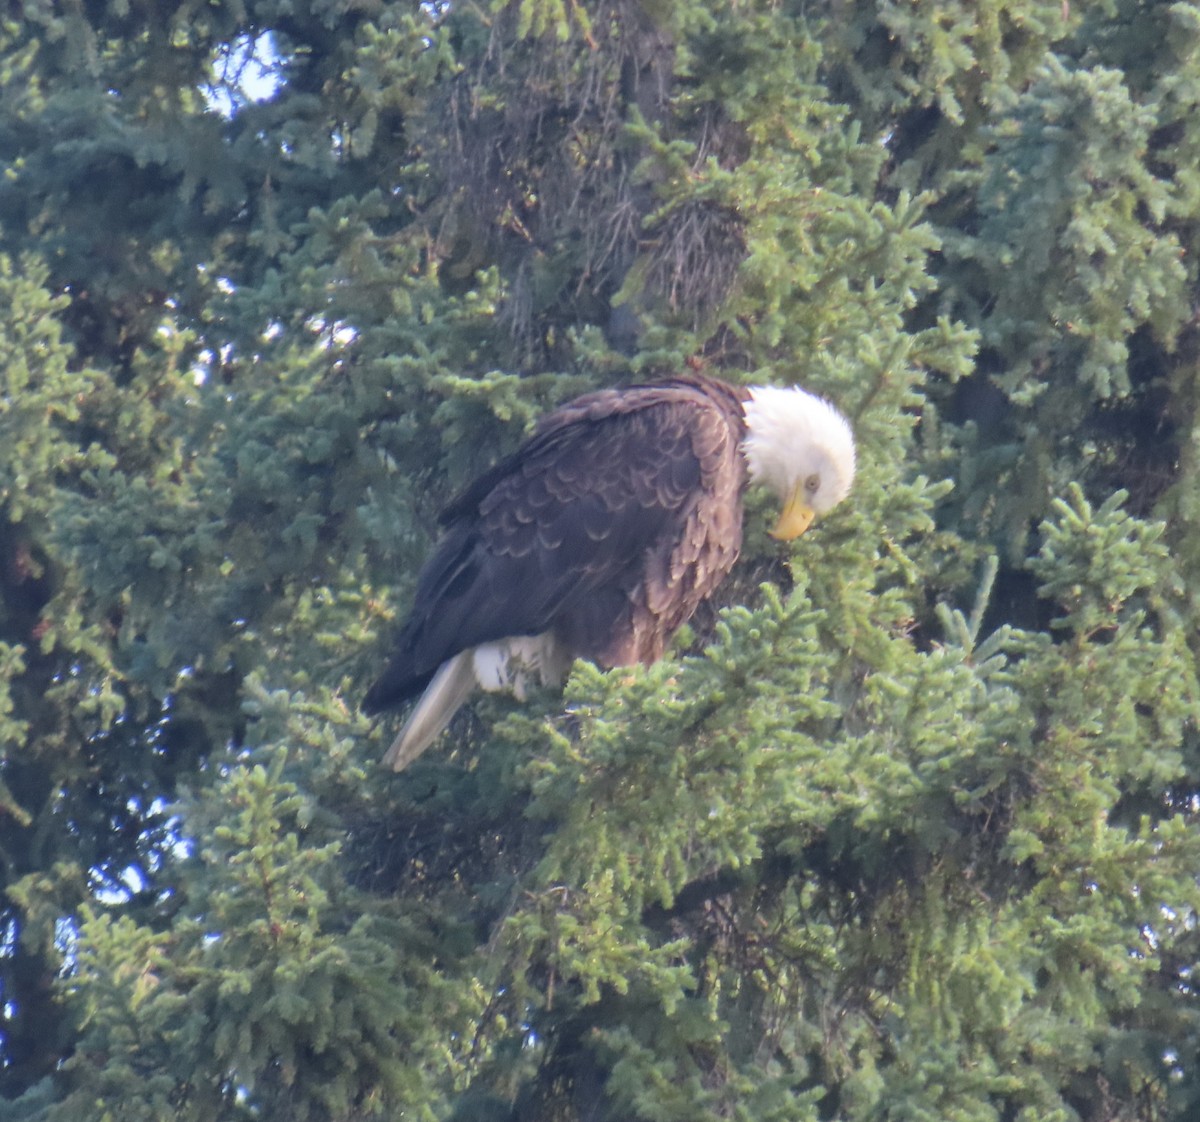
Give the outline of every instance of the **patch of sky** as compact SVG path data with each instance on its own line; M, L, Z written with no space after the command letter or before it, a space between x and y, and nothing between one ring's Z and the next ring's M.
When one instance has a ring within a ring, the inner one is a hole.
M233 117L244 105L269 100L283 83L282 61L276 50L273 34L269 31L253 35L248 34L240 36L222 47L215 55L212 62L212 81L201 89L211 108L226 117Z

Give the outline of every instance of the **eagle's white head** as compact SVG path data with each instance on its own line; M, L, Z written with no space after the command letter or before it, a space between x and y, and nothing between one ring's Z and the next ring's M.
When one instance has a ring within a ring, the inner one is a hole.
M855 476L856 456L854 438L846 418L827 401L798 387L785 388L761 386L750 388L750 398L743 405L747 431L742 447L751 479L775 489L784 505L772 535L787 541L807 531L815 516L827 513L847 496Z

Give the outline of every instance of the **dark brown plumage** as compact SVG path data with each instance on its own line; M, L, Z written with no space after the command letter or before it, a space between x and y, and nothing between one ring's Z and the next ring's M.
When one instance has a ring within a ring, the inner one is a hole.
M746 471L737 447L745 432L741 404L745 393L712 379L686 376L669 382L588 394L546 416L525 446L479 478L442 513L444 535L419 575L412 614L397 638L395 654L362 703L368 714L398 704L423 689L439 666L460 651L509 636L553 633L571 658L586 657L606 667L657 660L669 638L731 569L741 545L741 495Z

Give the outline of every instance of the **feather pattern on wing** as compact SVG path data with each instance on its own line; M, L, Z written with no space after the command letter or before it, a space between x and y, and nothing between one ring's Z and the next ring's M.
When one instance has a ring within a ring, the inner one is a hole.
M368 713L396 704L424 688L441 665L462 651L511 636L550 634L570 658L587 657L606 667L657 660L670 636L728 573L740 550L745 464L738 447L744 435L743 393L719 381L698 376L586 395L548 415L518 452L486 472L444 511L444 536L418 576L413 613L399 635L392 659L363 702Z

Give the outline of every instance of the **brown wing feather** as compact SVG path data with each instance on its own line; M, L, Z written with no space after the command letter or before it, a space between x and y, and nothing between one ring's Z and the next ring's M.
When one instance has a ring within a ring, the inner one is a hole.
M690 379L586 395L550 414L518 452L480 477L444 513L445 534L419 575L413 612L400 634L392 660L363 703L369 712L394 704L422 688L440 664L462 650L504 637L554 631L573 656L590 657L607 666L659 658L666 640L727 573L740 549L743 464L737 447L743 432L738 392L712 379Z

